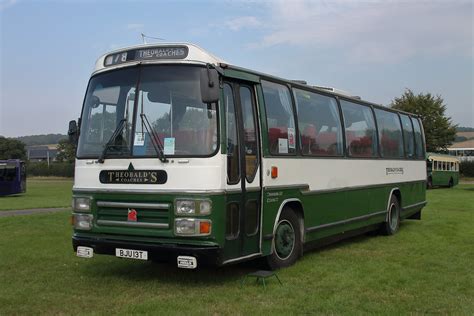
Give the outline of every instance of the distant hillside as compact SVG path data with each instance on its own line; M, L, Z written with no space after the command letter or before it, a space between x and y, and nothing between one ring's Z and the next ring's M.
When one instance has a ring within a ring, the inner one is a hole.
M459 132L474 132L474 127L457 127L457 131L459 135Z
M24 143L28 146L35 145L42 145L57 144L60 140L65 139L67 139L67 135L57 134L49 134L45 135L37 135L25 136L14 138Z

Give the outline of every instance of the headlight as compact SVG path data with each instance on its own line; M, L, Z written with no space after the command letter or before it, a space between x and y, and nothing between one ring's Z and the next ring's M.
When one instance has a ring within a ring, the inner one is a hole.
M209 215L211 212L211 201L207 200L201 200L203 201L198 201L199 203L199 214L202 215Z
M75 229L80 230L90 230L92 229L93 215L89 214L84 214L74 213L73 216L73 224Z
M73 206L73 211L88 212L90 212L91 208L91 202L90 198L86 197L74 197L73 199L72 208Z
M195 214L195 209L196 211L195 205L195 201L191 200L177 200L176 203L176 214L184 215L187 214Z
M210 215L212 208L212 204L210 200L191 200L178 199L176 202L175 215Z
M205 236L211 234L211 220L206 220L187 218L175 219L175 234L182 236Z

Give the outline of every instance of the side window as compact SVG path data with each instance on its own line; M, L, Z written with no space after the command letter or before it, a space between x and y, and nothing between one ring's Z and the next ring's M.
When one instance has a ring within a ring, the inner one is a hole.
M404 153L402 131L399 118L397 113L387 111L379 109L375 109L375 113L377 122L380 143L381 153L382 157L389 158L404 158Z
M351 157L374 157L378 155L376 129L373 114L370 107L342 100L341 104L344 120L347 151Z
M292 154L296 154L295 122L289 90L286 86L266 81L262 81L262 86L265 100L266 118L267 121L269 149L271 154L279 155Z
M343 154L342 128L336 98L326 96L298 89L294 89L296 103L298 122L302 151L304 155L329 156L339 156Z
M418 119L411 117L412 122L413 124L415 135L415 145L416 157L419 158L424 158L424 149L422 132L420 123Z
M400 115L400 116L402 124L404 139L405 147L405 151L408 158L414 158L415 156L415 147L414 132L412 124L410 119L407 115L401 114Z
M249 87L241 86L240 89L240 98L242 110L244 133L243 137L244 139L245 152L246 166L246 178L248 182L252 182L255 176L258 164L257 145L257 133L255 119L255 114L252 93Z
M239 151L239 146L237 130L237 125L234 101L231 85L225 83L224 88L224 98L226 113L227 156L227 183L232 184L238 183L240 178Z

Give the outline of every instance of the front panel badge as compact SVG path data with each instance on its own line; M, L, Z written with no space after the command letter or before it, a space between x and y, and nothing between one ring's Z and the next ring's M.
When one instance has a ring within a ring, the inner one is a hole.
M137 211L134 209L128 209L128 215L127 220L130 222L137 222Z

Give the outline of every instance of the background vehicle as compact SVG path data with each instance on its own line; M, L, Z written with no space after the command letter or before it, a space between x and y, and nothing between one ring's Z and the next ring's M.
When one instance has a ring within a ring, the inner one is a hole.
M427 187L431 188L435 186L444 186L453 187L459 183L459 159L449 155L445 155L434 153L427 153Z
M13 159L9 160L0 160L0 196L10 195L15 194L22 193L26 192L26 168L24 162L18 160Z
M420 218L421 209L425 204L426 171L423 133L420 120L413 115L392 110L345 95L230 65L192 44L137 45L99 57L87 90L79 126L73 120L70 124L70 139L79 138L73 192L74 249L80 257L91 257L96 253L145 260L171 259L184 268L195 268L199 262L209 262L220 265L266 256L271 269L291 265L302 255L304 247L374 229L380 229L387 235L395 234L403 218Z

